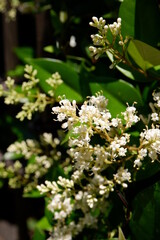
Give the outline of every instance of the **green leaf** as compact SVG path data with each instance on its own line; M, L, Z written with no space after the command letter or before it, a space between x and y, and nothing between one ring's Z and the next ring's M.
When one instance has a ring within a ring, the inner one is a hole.
M119 17L123 18L122 19L122 29L121 27L122 34L125 38L125 36L129 36L134 37L135 35L135 18L136 4L136 0L124 0L121 5L119 11Z
M74 99L78 102L82 102L81 89L80 91L79 77L77 73L72 67L65 63L61 61L54 59L32 59L28 62L33 65L33 66L38 72L37 76L40 80L40 85L43 90L47 93L51 88L46 82L45 80L49 78L53 73L58 72L61 76L64 82L57 88L56 93L56 98L60 95L65 95L68 99L72 100Z
M132 69L132 68L125 64L121 62L117 65L116 64L116 68L125 76L132 80L134 80L138 82L146 82L148 80L145 76L145 75L137 71ZM113 55L111 53L107 52L107 55L111 61L112 63L114 60Z
M54 51L54 47L51 45L46 46L44 47L44 51L48 52L49 53L53 53Z
M141 73L135 70L134 70L130 67L129 66L124 64L125 63L118 63L120 64L116 65L116 67L122 74L130 79L135 81L138 82L147 82L149 81L144 74Z
M79 103L81 103L83 100L82 96L71 87L65 83L63 83L56 89L56 93L55 95L58 100L59 95L60 96L61 96L65 95L67 99L71 100L69 101L75 100Z
M160 51L156 49L145 43L138 40L131 40L127 49L127 51L132 58L138 66L142 68L145 71L150 68L157 65L160 65Z
M107 81L107 78L99 78L99 81L97 77L97 81L96 82L92 82L90 83L90 87L92 94L94 94L99 91L103 91L104 96L109 100L108 104L108 108L113 116L115 116L123 111L125 111L126 107L126 103L133 104L135 101L139 104L136 106L143 106L143 102L140 94L137 89L134 88L133 85L130 84L122 80L117 80L113 79L109 81ZM105 83L100 83L100 79L104 81L105 79Z
M24 73L24 66L22 65L17 65L15 69L13 70L11 70L7 72L7 76L14 77L21 77Z
M39 220L37 224L37 227L42 230L44 230L51 231L52 229L52 227L48 221L48 220L45 216Z
M126 36L130 36L134 38L142 41L153 46L157 46L158 43L160 38L160 16L159 12L158 1L154 0L124 0L120 6L119 15L122 19L122 33L124 37Z
M152 66L154 67L148 69L147 72L149 76L152 76L159 79L160 81L160 65L156 66Z
M157 0L136 0L136 5L135 24L135 38L140 40L146 43L156 47L160 39L160 13L159 9L158 2Z
M46 235L43 230L39 229L40 228L36 228L33 236L32 240L46 240Z
M45 196L43 194L39 194L41 193L36 189L32 190L31 192L25 193L24 192L23 197L28 198L41 198Z
M27 47L17 47L19 48L15 48L14 51L19 59L23 62L26 63L27 59L33 58L34 53L33 48Z
M50 231L52 230L52 226L49 222L46 216L42 217L36 224L36 226L33 238L32 240L44 240L46 239L46 235L44 231Z
M152 240L159 239L160 233L160 223L159 219L160 205L160 184L158 183L157 183L152 186L146 189L140 193L138 194L133 203L133 208L132 218L130 222L130 227L132 234L132 239L137 240L141 239L146 240Z
M107 106L110 111L112 115L112 116L116 117L116 115L121 113L121 112L125 111L125 105L117 99L117 97L113 95L106 89L107 85L106 84L90 83L90 86L92 94L94 94L98 92L98 91L102 91L104 96L109 100L108 104Z

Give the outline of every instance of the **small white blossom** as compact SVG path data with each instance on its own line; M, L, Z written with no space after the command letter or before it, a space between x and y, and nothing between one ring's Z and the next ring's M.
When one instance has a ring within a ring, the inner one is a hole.
M139 152L139 154L138 154L140 158L141 159L142 159L147 156L147 149L142 148Z
M52 200L48 206L48 209L52 212L54 213L54 218L58 220L59 219L63 219L65 218L72 212L73 208L73 204L71 204L71 199L66 197L63 201L63 195L60 194L56 194L52 199Z
M93 208L95 203L98 201L97 198L93 197L92 195L88 195L87 198L87 203L90 208Z
M140 159L136 159L134 162L134 167L139 168L142 166L142 163Z
M127 183L124 183L127 181L128 183L131 179L131 173L127 171L129 170L127 169L122 168L124 167L120 167L117 172L118 173L114 174L114 179L117 183L122 185L123 187L127 187Z
M151 116L152 121L159 121L159 117L157 113L152 113Z
M124 113L123 111L122 114L123 115L126 122L126 126L127 128L132 126L132 124L137 123L139 120L139 118L136 114L136 108L133 106L130 107L129 105Z

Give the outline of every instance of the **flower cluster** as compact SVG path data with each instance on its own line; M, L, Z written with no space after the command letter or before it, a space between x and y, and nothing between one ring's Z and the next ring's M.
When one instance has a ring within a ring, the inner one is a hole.
M33 113L38 112L36 111L43 112L48 104L54 104L55 99L53 98L56 89L62 82L60 75L57 73L53 74L51 78L47 79L46 82L50 87L50 89L47 96L45 93L41 92L39 87L38 84L40 80L36 77L38 71L31 66L27 64L24 69L24 77L28 80L23 82L20 88L17 88L19 87L15 85L15 80L10 77L9 76L5 82L5 86L1 85L0 86L0 96L4 96L5 98L4 100L6 104L15 104L19 103L22 104L22 110L18 113L16 117L22 121L26 118L29 120L31 120Z
M53 164L55 164L61 157L61 152L57 150L57 146L59 143L59 139L55 138L53 140L52 134L48 133L44 133L44 134L40 136L40 142L32 139L27 139L26 141L16 142L12 144L8 147L7 151L4 155L4 160L0 164L0 177L4 179L8 178L10 187L15 188L24 187L24 192L29 192L33 189L35 189L38 183L40 178L46 174Z
M158 92L154 91L153 94L153 100L155 101L153 105L152 102L150 105L152 109L153 113L151 114L151 118L153 122L158 123L159 123L160 115L160 92Z
M145 157L149 156L149 157L152 161L153 162L158 159L158 156L160 152L160 131L159 127L160 121L159 123L160 115L160 92L153 91L153 100L155 101L154 103L150 103L150 106L153 112L151 115L151 119L153 122L152 126L149 130L148 127L141 132L140 137L140 146L139 148L137 157L134 162L134 167L135 165L138 169L139 168L142 166L142 161L143 161Z
M52 97L54 97L55 91L56 88L63 83L63 80L62 80L60 75L57 71L56 73L52 74L51 78L47 79L46 81L52 88L52 89L48 91L48 94Z
M39 191L43 194L47 193L49 197L48 208L53 214L55 222L52 235L49 240L55 239L59 240L64 239L70 239L80 233L85 228L94 228L98 227L99 217L107 211L109 204L109 195L117 188L123 189L128 187L128 183L132 181L132 173L136 172L143 164L143 160L147 157L153 161L157 160L160 152L160 130L158 125L143 130L140 135L136 145L131 145L130 140L132 136L129 129L141 119L137 115L136 109L134 105L126 107L126 111L121 113L118 117L112 118L111 114L107 108L108 100L100 94L88 98L79 109L75 101L70 102L68 99L61 99L60 106L52 108L53 114L57 114L57 120L62 122L62 128L69 130L68 137L68 153L72 160L73 165L72 172L69 179L59 177L57 181L50 182L48 181L38 186ZM77 211L81 212L79 219L73 217ZM157 93L154 99L158 102L160 94ZM99 208L99 214L94 215L95 210ZM158 107L156 102L155 107Z
M131 175L130 170L124 166L132 152L129 145L130 139L130 134L125 132L130 127L136 123L139 119L133 106L127 108L125 112L123 112L121 117L112 118L111 114L107 108L108 100L100 94L95 95L97 96L88 97L79 110L75 101L70 102L68 99L61 99L60 106L52 107L53 113L57 115L57 120L62 122L62 128L69 130L69 137L68 142L69 148L67 152L71 158L74 164L70 180L59 177L57 182L47 182L37 187L41 193L50 193L50 200L48 204L49 211L53 212L56 223L54 226L53 235L50 239L71 239L85 228L89 227L94 228L98 225L98 216L93 216L94 209L101 209L103 211L108 208L108 199L110 192L114 191L115 186L118 185L126 188L131 179ZM81 211L83 217L81 217L76 221L71 217L73 212ZM114 171L112 176L106 175L111 166ZM68 225L64 224L64 219L71 221Z
M118 18L117 21L112 24L106 24L106 22L101 16L99 19L96 17L92 17L93 22L89 22L90 26L97 28L98 32L98 33L91 35L92 40L94 46L90 46L89 49L91 51L91 55L96 59L97 59L104 53L111 53L115 59L115 60L111 66L113 66L118 63L122 61L123 61L124 56L127 42L129 41L128 37L123 37L121 33L121 18ZM119 47L115 47L115 43L119 45Z

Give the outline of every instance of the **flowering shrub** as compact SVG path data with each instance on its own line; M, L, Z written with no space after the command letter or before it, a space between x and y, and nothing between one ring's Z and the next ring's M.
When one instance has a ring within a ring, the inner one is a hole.
M160 71L160 52L157 46L159 40L145 38L149 32L145 32L143 39L137 37L133 20L124 13L129 9L136 14L140 7L136 1L131 1L134 6L130 9L130 0L125 0L120 7L119 16L115 22L108 24L104 18L93 17L89 24L97 33L91 35L93 46L88 47L87 51L92 67L85 66L84 60L79 64L75 61L70 60L65 62L54 59L27 59L24 69L24 80L19 83L10 77L0 86L0 96L3 97L5 105L20 105L21 109L15 117L22 122L29 120L34 122L37 115L43 118L43 114L49 109L50 115L53 119L51 132L43 131L40 136L29 138L25 136L10 144L4 152L0 164L0 177L3 184L6 180L11 188L21 188L25 197L41 197L45 199L44 214L41 220L37 222L34 228L33 240L41 240L102 239L110 240L138 239L156 239L160 234L157 221L157 210L159 206L160 194L159 175L160 167L159 163L160 145L160 93L159 89ZM107 57L112 62L108 64L107 72L100 73L99 62L108 61ZM0 9L6 6L1 3Z
M53 235L48 239L70 239L81 232L86 227L94 228L101 227L102 218L106 218L104 213L108 211L110 203L109 199L112 192L118 189L127 188L129 182L134 181L134 176L136 172L143 164L144 159L149 157L151 162L158 160L160 135L159 125L153 125L150 129L146 128L140 133L138 146L130 144L130 139L133 135L129 132L131 127L140 120L136 113L136 108L133 106L128 106L125 112L122 112L120 117L112 118L107 106L107 99L103 96L99 94L96 96L89 97L79 109L75 101L71 102L65 98L60 101L60 107L52 107L53 114L57 114L57 118L59 122L66 121L62 124L62 128L69 130L73 134L68 137L68 144L69 148L67 152L73 160L73 167L70 173L70 179L59 177L57 182L51 182L47 181L37 187L42 194L47 193L49 198L48 203L48 209L53 212L54 218L56 222L53 229ZM72 217L73 212L81 210L81 214L79 219ZM66 224L65 218L69 220L69 224ZM157 113L155 121L159 118ZM152 112L152 120L155 114Z

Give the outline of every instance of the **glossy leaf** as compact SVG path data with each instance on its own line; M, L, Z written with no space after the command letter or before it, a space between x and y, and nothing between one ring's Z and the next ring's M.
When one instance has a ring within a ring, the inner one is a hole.
M30 61L30 65L31 64L36 68L38 72L37 76L40 80L40 85L43 90L47 93L51 88L46 82L45 80L49 78L53 73L58 72L61 76L64 82L57 88L56 93L56 98L60 95L64 95L68 98L72 100L74 99L80 102L82 101L81 92L79 82L79 77L75 70L72 67L65 63L61 61L54 59L33 59L31 60Z
M37 224L37 226L39 229L51 231L52 229L52 227L48 221L48 220L45 216L39 220Z
M156 183L156 184L146 189L140 193L138 194L133 203L133 213L132 218L130 223L130 227L133 235L132 239L138 240L141 239L150 240L159 239L160 233L160 223L159 218L160 204L160 187L159 183Z
M44 51L48 52L49 53L53 53L54 51L54 47L51 45L46 46L44 47Z
M159 12L158 1L154 0L124 0L120 6L119 15L122 19L122 33L124 37L126 36L130 36L134 38L142 41L153 46L157 46L158 43L160 38L160 16Z
M43 230L42 230L38 228L36 228L34 232L34 234L32 240L46 240L46 235Z
M26 63L27 59L33 58L34 53L33 48L27 47L18 47L20 48L15 48L14 51L19 59L23 62Z
M22 65L17 65L15 69L13 70L9 70L7 73L8 76L13 77L21 77L24 73L24 66Z
M34 232L34 236L33 236L32 240L44 240L46 239L46 235L44 231L51 231L52 229L52 227L48 221L48 220L45 216L43 217L36 223L36 227Z
M148 80L145 75L141 73L136 70L134 70L130 67L127 65L121 62L115 66L123 75L132 80L134 80L138 82L144 82L148 81ZM111 61L112 63L114 60L113 55L111 53L107 52L107 54L109 58Z
M159 41L160 37L160 14L159 10L158 1L156 0L136 0L136 4L135 23L135 39L138 39L146 43L156 47Z
M137 89L134 88L133 85L130 84L122 80L113 80L109 82L108 82L106 78L106 83L91 82L90 84L90 88L93 95L94 94L99 91L103 91L104 96L109 100L108 105L108 107L112 115L115 116L123 111L125 111L126 107L126 103L132 104L136 101L140 107L141 105L142 107L143 103L140 94Z
M129 36L134 37L135 35L135 20L136 4L136 0L124 0L121 5L119 11L119 15L122 19L122 33L124 37L127 36Z
M145 43L138 40L131 40L127 49L127 51L132 58L138 66L142 68L144 71L154 66L159 65L160 65L160 51Z
M40 198L44 197L44 195L40 193L37 189L32 190L31 192L25 193L24 192L23 197L28 198Z
M156 65L158 66L153 66L153 67L148 69L147 72L148 74L160 80L160 65Z

